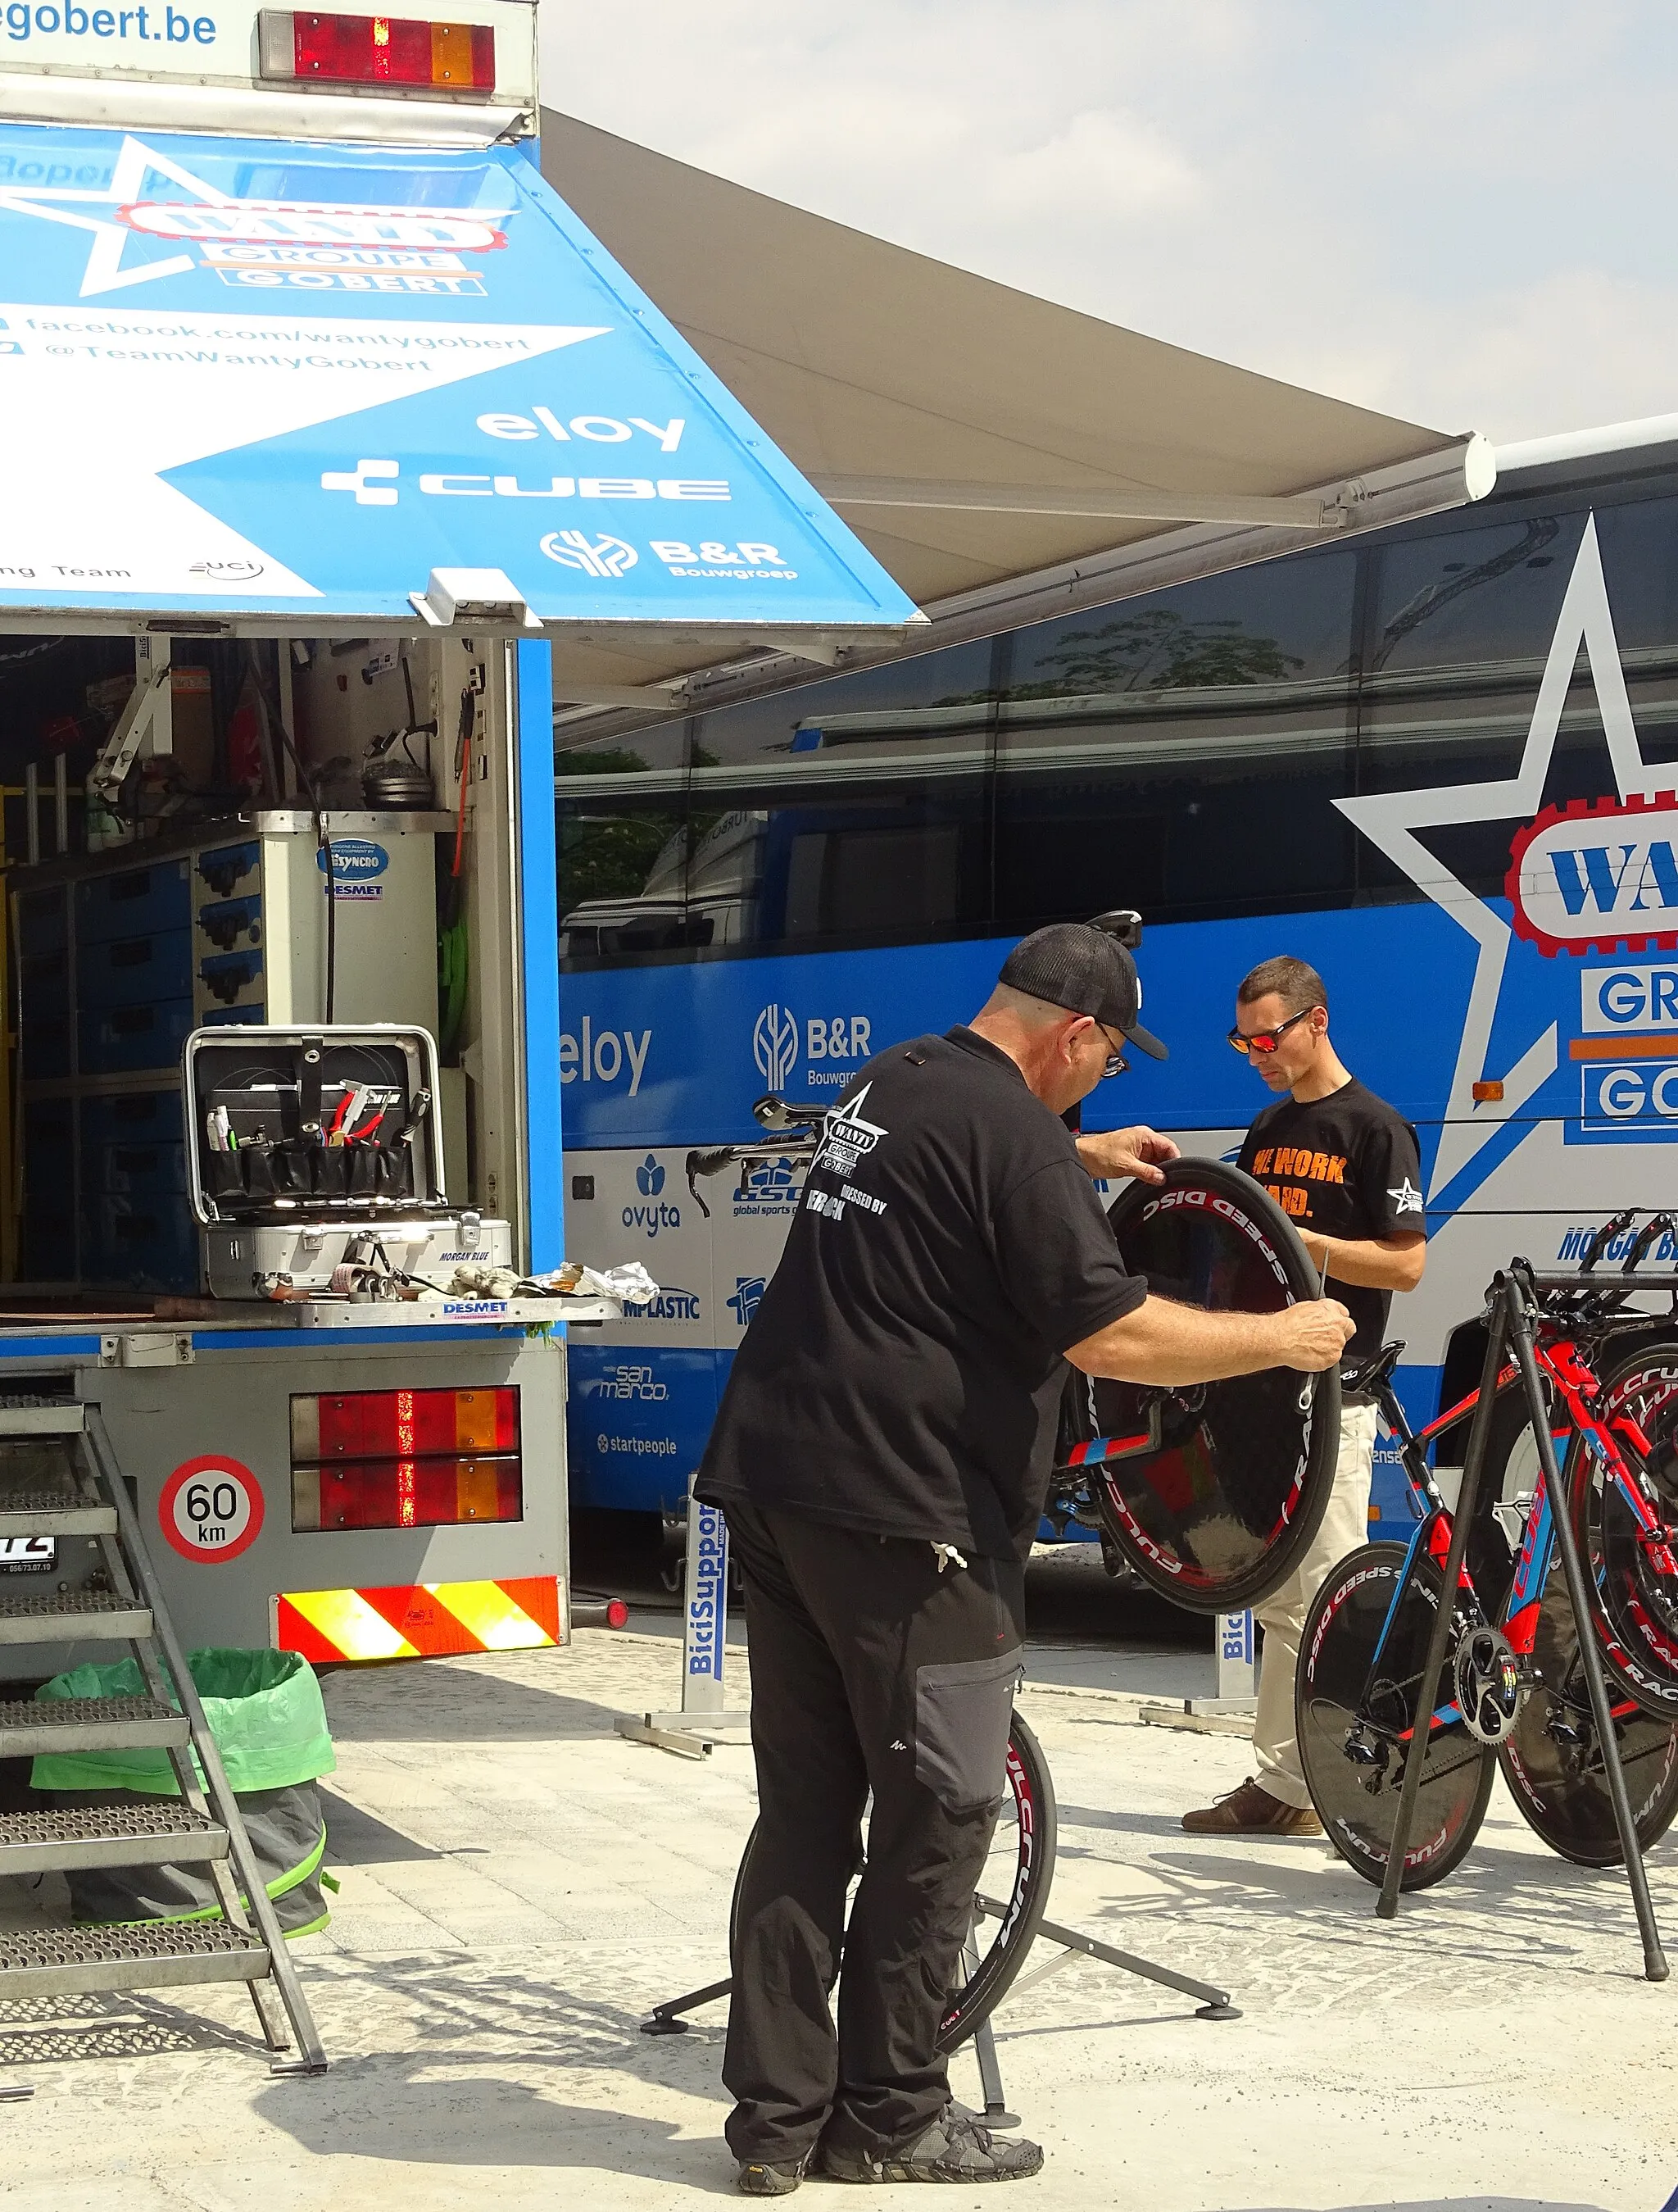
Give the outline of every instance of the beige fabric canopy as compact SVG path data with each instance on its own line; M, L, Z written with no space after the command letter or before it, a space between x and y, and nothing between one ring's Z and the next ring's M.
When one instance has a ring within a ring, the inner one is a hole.
M596 234L946 636L992 630L1027 612L1037 587L1093 603L1483 495L1495 477L1488 447L1293 387L1031 296L774 200L548 110L542 113L543 173ZM641 639L632 684L695 661Z

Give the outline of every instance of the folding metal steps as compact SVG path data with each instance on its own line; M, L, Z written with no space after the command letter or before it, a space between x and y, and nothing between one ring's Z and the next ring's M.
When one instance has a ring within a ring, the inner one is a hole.
M144 1696L0 1702L0 1759L142 1746L164 1748L175 1771L180 1797L0 1815L0 1876L106 1866L191 1862L205 1866L221 1911L205 1919L122 1926L32 1927L0 1933L0 2002L238 1980L249 1985L275 2072L320 2074L327 2062L148 1556L98 1407L88 1403L0 1403L0 1535L92 1536L100 1550L106 1589L0 1596L0 1646L103 1639L129 1648L147 1687ZM60 1439L69 1461L68 1486L46 1491L33 1464L9 1481L7 1446Z

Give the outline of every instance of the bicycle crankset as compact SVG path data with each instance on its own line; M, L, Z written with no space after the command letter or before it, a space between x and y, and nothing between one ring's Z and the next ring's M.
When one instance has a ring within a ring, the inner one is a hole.
M1454 1664L1455 1699L1469 1732L1485 1745L1502 1744L1512 1731L1529 1684L1524 1679L1520 1661L1506 1638L1494 1628L1481 1626L1469 1630L1457 1644Z

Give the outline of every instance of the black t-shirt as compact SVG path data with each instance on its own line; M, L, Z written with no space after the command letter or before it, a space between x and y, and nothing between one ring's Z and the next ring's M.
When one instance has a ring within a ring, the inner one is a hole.
M1301 1103L1286 1096L1260 1112L1244 1139L1238 1164L1263 1184L1298 1226L1332 1237L1376 1238L1425 1230L1417 1132L1393 1109L1354 1079L1323 1099ZM1390 1291L1340 1282L1330 1274L1327 1293L1342 1302L1358 1326L1344 1357L1361 1358L1381 1347L1392 1296Z
M1066 1349L1135 1309L1147 1285L1126 1275L1095 1190L1058 1118L1033 1096L1008 1056L965 1027L888 1048L862 1070L828 1123L781 1261L736 1357L698 1480L700 1498L724 1506L740 1496L884 1536L923 1538L997 1558L1026 1556L1040 1518L1052 1457Z

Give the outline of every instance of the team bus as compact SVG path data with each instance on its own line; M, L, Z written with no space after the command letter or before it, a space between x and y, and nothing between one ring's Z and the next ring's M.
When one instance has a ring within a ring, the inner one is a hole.
M570 1451L573 1504L675 1516L705 1443L727 1369L772 1272L801 1190L795 1156L689 1188L688 1150L753 1139L755 1096L835 1097L870 1052L967 1017L984 999L1009 942L1045 922L1128 906L1142 912L1147 1018L1172 1053L1100 1087L1086 1106L1087 1127L1148 1121L1193 1150L1228 1157L1268 1093L1226 1042L1238 979L1266 955L1299 954L1327 978L1336 1042L1350 1067L1416 1122L1432 1253L1424 1286L1394 1306L1402 1398L1420 1423L1478 1374L1482 1289L1512 1254L1555 1264L1620 1207L1678 1197L1678 419L1504 450L1496 492L1478 505L1366 537L617 737L561 736L557 775L563 1084L569 1232L591 1254L643 1261L660 1286L654 1301L573 1340ZM1405 1516L1391 1460L1377 1469L1376 1520Z

